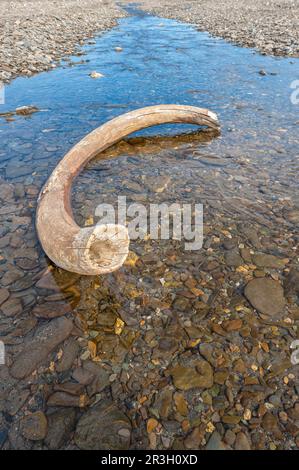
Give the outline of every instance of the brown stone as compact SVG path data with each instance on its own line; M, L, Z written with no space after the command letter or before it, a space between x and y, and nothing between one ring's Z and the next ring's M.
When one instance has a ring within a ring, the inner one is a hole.
M280 315L284 309L285 305L285 300L283 290L279 282L268 278L257 278L250 281L247 285L244 292L245 296L255 309L256 309L260 312L274 317Z
M20 431L23 436L27 439L31 440L36 441L44 439L47 433L47 419L43 412L38 411L26 416L21 420L20 425Z

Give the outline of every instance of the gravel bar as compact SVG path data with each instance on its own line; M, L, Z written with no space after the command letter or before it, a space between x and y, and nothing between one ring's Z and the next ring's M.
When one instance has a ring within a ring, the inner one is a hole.
M75 54L80 54L80 47L91 39L95 33L115 26L117 18L125 16L125 12L111 0L45 0L13 1L1 0L0 21L0 81L7 82L19 75L30 76L38 72L48 70L55 67L63 57Z
M242 46L256 48L263 54L299 57L299 28L298 24L299 12L299 0L269 0L265 1L247 0L224 0L220 2L216 0L187 0L183 1L173 0L139 0L140 7L160 16L175 19L194 24L201 30L209 32L214 35L225 39Z

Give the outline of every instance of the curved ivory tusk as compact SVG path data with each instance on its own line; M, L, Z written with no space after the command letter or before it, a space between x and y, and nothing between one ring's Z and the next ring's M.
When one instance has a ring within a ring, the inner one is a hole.
M73 218L71 206L71 186L74 179L87 162L100 152L106 149L131 133L150 126L168 123L185 123L208 126L215 129L219 128L217 116L208 110L190 106L170 105L159 105L139 109L117 117L98 128L86 136L69 151L57 166L43 188L39 196L36 219L37 233L42 246L47 255L56 265L69 271L87 275L92 275L108 273L118 269L124 262L129 252L129 238L126 226L108 224L82 228L77 225Z

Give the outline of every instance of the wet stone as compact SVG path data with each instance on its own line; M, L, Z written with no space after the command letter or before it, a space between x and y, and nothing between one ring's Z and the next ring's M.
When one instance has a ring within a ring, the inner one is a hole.
M92 408L82 415L78 422L74 438L76 444L80 449L87 450L124 450L129 449L131 433L131 425L129 420L126 415L111 402L106 400Z
M100 393L106 387L110 384L109 376L109 372L101 366L91 361L85 361L83 365L84 370L92 374L93 374L94 378L92 382L88 385L87 389L90 396L92 396L97 393Z
M184 445L186 449L188 449L193 450L198 449L204 436L204 430L199 427L195 427L192 431L186 438L184 441Z
M234 445L235 450L251 450L250 442L249 441L245 433L241 432L239 432L236 437L235 446Z
M48 422L48 432L44 442L49 449L54 450L59 449L70 440L71 434L75 427L76 413L74 409L70 408L63 408L52 413L47 416Z
M276 257L272 255L260 253L256 253L258 254L253 255L253 263L260 267L264 267L276 269L282 269L286 266L286 261L283 259Z
M235 267L239 266L243 264L243 261L240 255L238 250L229 250L225 255L225 261L228 266Z
M57 372L61 372L66 371L71 368L72 365L80 349L80 347L78 343L74 338L70 338L66 343L62 349L63 349L63 353L62 357L58 363L56 367Z
M8 397L6 405L6 412L13 416L14 415L20 410L28 398L30 394L30 393L29 389L20 390L17 388L13 388L10 393Z
M149 177L146 179L146 183L152 192L156 193L161 193L166 189L169 184L171 180L169 176L159 176L155 177Z
M299 270L292 268L286 278L284 284L284 288L287 295L298 294L299 292Z
M280 429L278 420L275 415L270 412L267 412L263 417L262 421L262 425L265 430L266 431L273 434L276 438L281 439L282 437L282 433Z
M73 328L73 324L71 320L62 317L54 320L45 325L40 326L36 331L33 338L27 338L22 351L17 356L11 368L11 374L16 378L24 378L36 369L41 364L46 361L50 352L54 349L64 340L69 336Z
M83 367L79 367L81 368L77 368L73 371L72 376L77 382L81 384L86 385L90 384L93 380L94 379L94 375L90 372L87 370L83 369Z
M208 362L203 360L197 360L192 362L188 367L179 364L169 370L170 375L172 376L175 387L181 390L188 390L194 388L210 388L213 384L213 372L212 368Z
M47 419L43 412L38 411L29 415L28 415L21 419L20 426L20 431L23 436L27 439L31 440L36 441L44 439L47 433Z
M26 258L17 258L15 261L16 265L23 270L26 270L30 271L35 269L39 267L39 263L37 260Z
M27 275L16 281L10 285L10 291L13 292L19 292L28 289L34 285L35 283L33 276Z
M2 285L6 287L13 283L22 277L24 274L22 271L14 269L11 269L5 273L1 280Z
M226 450L226 447L224 443L221 438L220 434L216 431L214 431L209 439L209 440L206 446L206 450Z
M72 395L68 393L61 391L57 391L50 396L47 402L48 407L84 407L88 405L88 398L85 394L78 396Z
M9 293L8 289L4 288L1 288L0 291L0 306L8 299L10 294Z
M283 289L278 281L273 280L269 278L257 278L249 282L245 288L244 292L245 296L254 308L256 308L259 312L263 313L272 317L276 317L280 315L284 309L285 305L285 301Z
M10 298L10 299L3 303L0 308L3 314L8 317L13 317L19 315L22 311L22 303L20 299L16 298Z
M64 303L47 302L49 303L40 304L35 306L32 312L37 318L51 319L53 318L62 316L72 311L72 309L69 303Z

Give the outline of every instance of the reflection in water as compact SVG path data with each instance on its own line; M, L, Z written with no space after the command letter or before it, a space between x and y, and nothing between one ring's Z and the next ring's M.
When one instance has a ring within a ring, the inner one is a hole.
M148 446L162 448L204 448L214 428L221 434L238 426L250 434L251 448L266 448L269 442L267 423L259 430L262 412L256 412L269 395L281 389L282 378L289 366L289 342L297 335L298 305L297 286L299 202L298 179L298 108L290 103L290 84L299 72L298 60L266 57L232 46L183 24L146 15L138 15L121 20L119 27L98 38L96 45L85 47L86 61L70 68L67 59L63 68L28 79L19 78L6 88L6 104L0 112L12 111L19 106L33 104L40 110L29 117L15 116L0 119L0 200L0 278L0 335L6 346L8 367L0 369L0 436L9 434L3 445L9 448L73 446L72 431L82 409L106 399L112 400L130 418L132 426L131 446L144 448ZM79 224L86 225L96 222L95 209L100 202L115 204L118 195L126 195L129 202L204 203L204 248L198 252L185 252L181 242L144 240L132 242L130 255L121 271L100 278L79 276L58 269L46 260L37 241L34 226L34 213L40 188L58 161L74 143L100 124L123 112L147 105L160 103L177 103L206 107L218 113L222 126L221 137L208 131L172 137L180 131L193 132L193 127L170 126L142 131L143 135L126 140L94 159L77 179L73 193L74 214ZM20 419L25 412L41 410L48 416L49 434L34 444ZM272 400L274 413L292 408L297 371L289 368L282 392ZM270 300L262 280L266 277L284 285L284 298L288 306L280 315L272 316L279 298ZM243 295L244 287L252 278L260 279L261 290L256 290L252 305L262 299L266 306L257 314ZM286 431L281 423L275 433L277 448L293 447L295 431L289 427L285 438L278 434ZM162 432L148 436L145 425L149 416L158 419ZM122 426L113 446L128 445L128 430ZM62 424L54 431L55 417L67 416L71 425L65 429ZM248 408L253 418L248 432L243 416ZM104 74L104 79L92 80L88 75L92 69ZM81 437L78 429L74 442L84 448ZM65 437L58 441L52 437L62 430ZM200 375L194 365L205 360ZM115 45L122 45L122 53L114 52ZM266 77L257 72L262 68L267 71Z

